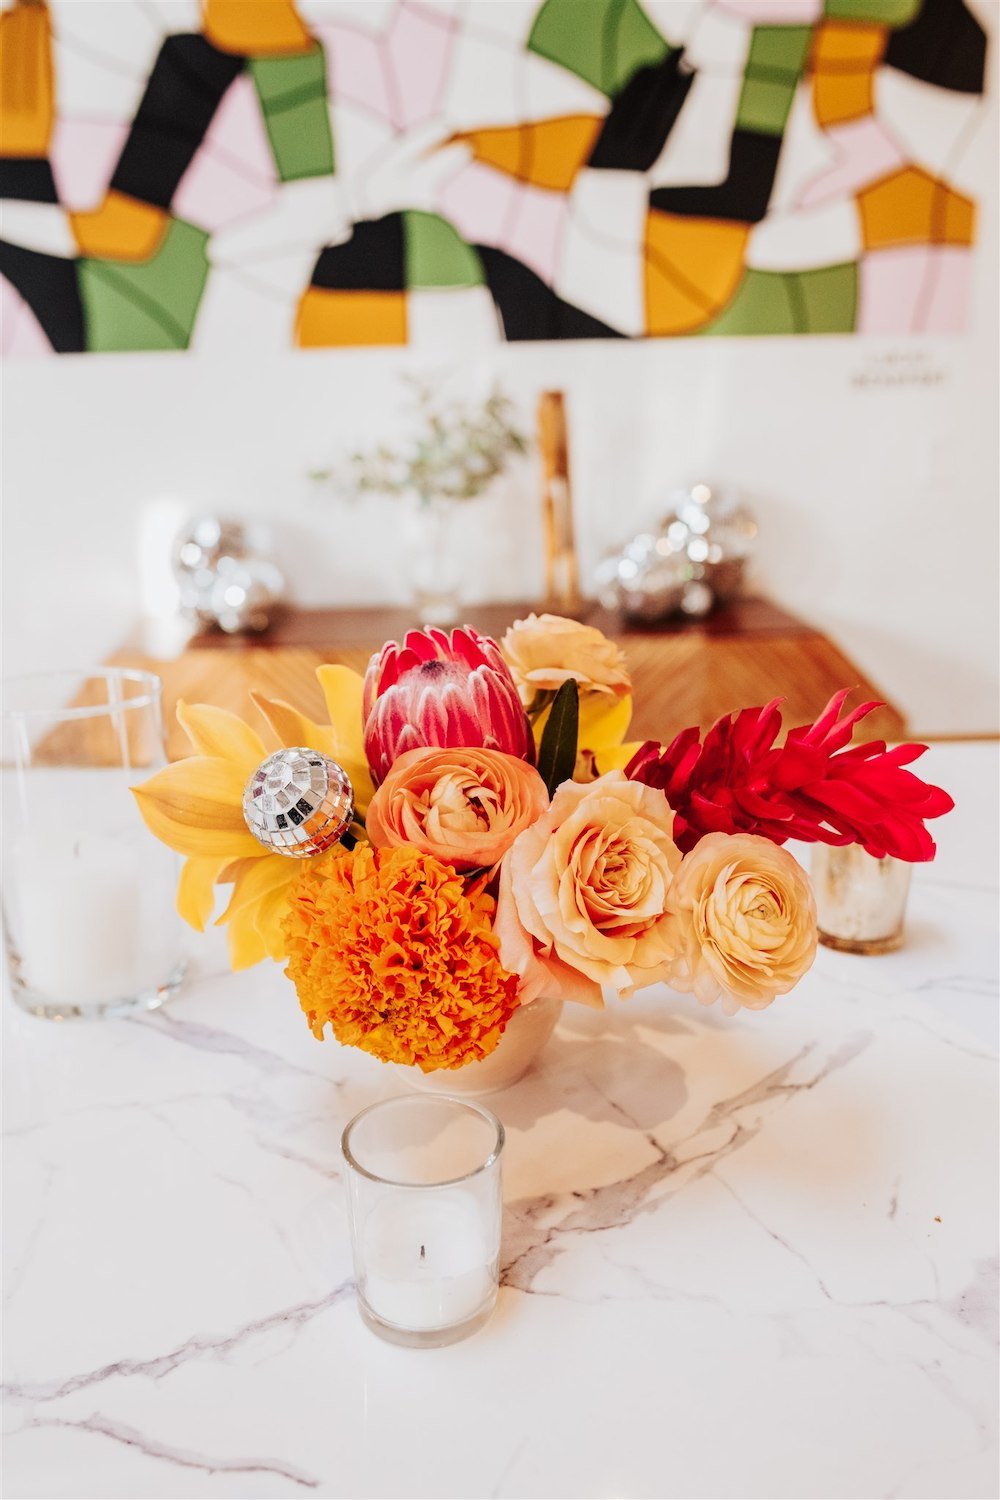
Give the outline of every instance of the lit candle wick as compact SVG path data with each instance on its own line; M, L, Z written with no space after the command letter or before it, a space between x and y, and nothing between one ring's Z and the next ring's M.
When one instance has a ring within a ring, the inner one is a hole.
M422 1244L420 1248L420 1260L423 1261L426 1257L425 1246Z

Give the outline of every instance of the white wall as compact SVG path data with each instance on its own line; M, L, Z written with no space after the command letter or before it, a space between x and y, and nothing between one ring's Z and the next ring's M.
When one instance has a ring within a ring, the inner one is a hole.
M580 542L586 568L604 548L651 516L675 481L703 476L737 484L752 502L762 522L757 576L764 592L826 629L906 712L918 733L991 732L997 730L997 359L996 46L992 47L991 113L978 134L966 172L983 186L973 327L960 339L777 338L506 346L497 351L496 367L530 412L537 389L562 386L569 394ZM414 363L407 351L289 353L265 359L158 354L68 357L9 365L3 376L3 431L5 672L97 658L128 632L140 607L135 554L137 519L146 501L171 496L201 508L268 515L281 528L283 562L303 603L402 597L403 547L387 501L356 507L315 497L306 470L389 426L399 400L398 371ZM469 598L526 596L539 580L533 474L527 468L469 524Z

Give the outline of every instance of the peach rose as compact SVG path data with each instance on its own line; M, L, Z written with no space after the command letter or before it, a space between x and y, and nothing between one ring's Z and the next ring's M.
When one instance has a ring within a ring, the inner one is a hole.
M596 692L609 697L622 697L630 691L631 685L622 651L598 630L573 620L548 614L531 614L525 619L516 621L502 639L501 648L518 688L523 705L530 707L538 693L556 691L567 680L576 679L581 693Z
M673 814L662 794L627 780L621 771L611 771L588 785L566 783L557 791L549 811L518 837L502 865L498 905L494 923L504 967L522 977L522 1004L543 993L600 1006L602 983L626 993L667 976L674 956L670 918L665 914L669 885L682 857L672 841Z
M669 907L676 923L677 958L668 980L674 988L693 992L702 1004L711 1004L721 993L725 1012L734 1015L739 1008L764 1009L775 997L792 989L813 963L817 943L815 902L808 877L796 860L784 849L765 837L748 834L706 834L684 857L670 891Z
M523 760L503 752L479 747L432 748L420 747L399 755L374 795L366 817L366 829L375 847L412 846L461 872L496 866L517 837L549 808L548 792L538 772Z

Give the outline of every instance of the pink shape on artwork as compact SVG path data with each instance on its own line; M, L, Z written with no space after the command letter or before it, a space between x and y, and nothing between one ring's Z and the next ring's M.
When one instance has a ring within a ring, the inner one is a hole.
M445 15L408 0L403 0L395 15L385 43L394 84L392 102L394 126L404 130L429 119L441 109L455 35L454 26Z
M0 349L5 357L26 358L52 355L54 350L30 307L11 284L0 275Z
M823 12L823 0L714 0L718 8L752 25L809 25L819 21Z
M227 91L202 142L175 193L172 207L177 215L212 233L264 208L273 196L276 175L257 94L250 79L245 75L236 79Z
M798 204L804 208L812 207L838 197L846 197L905 165L906 160L899 146L883 125L870 115L862 119L831 127L825 134L837 157L835 164L811 180L800 195Z
M898 335L912 333L915 329L930 262L930 252L927 246L915 245L866 253L861 259L857 331L862 334Z
M98 206L102 200L128 134L128 122L69 117L55 119L49 154L59 200L65 207L76 210L89 210Z
M471 162L459 170L447 183L439 201L440 211L467 241L499 245L514 221L519 187L515 179L477 162Z
M334 100L341 99L356 105L391 123L393 118L386 78L382 48L378 38L343 23L325 22L311 27L312 34L323 44L328 69L328 87Z
M972 254L966 247L949 246L934 248L928 252L928 266L915 331L928 334L947 335L962 333L967 328L972 278Z
M555 280L565 225L570 213L567 195L526 184L517 187L517 206L510 234L499 241L501 247L533 269L550 286Z

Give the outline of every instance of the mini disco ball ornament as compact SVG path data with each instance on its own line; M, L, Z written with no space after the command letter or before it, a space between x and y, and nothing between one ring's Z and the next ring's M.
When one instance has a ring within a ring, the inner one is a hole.
M335 761L312 749L299 747L279 750L267 758L251 775L243 793L243 813L249 831L267 851L301 859L316 855L338 843L349 829L354 817L352 784L344 771Z
M284 590L283 575L273 564L251 557L242 562L223 559L209 595L209 611L212 621L227 634L263 631L269 626L276 604L281 600Z
M267 537L259 528L249 528L235 519L205 515L188 522L174 541L172 566L183 612L202 626L215 626L228 633L265 630L286 591L282 572L265 556Z
M637 534L619 551L607 555L598 566L596 578L601 603L634 622L655 623L679 612L696 617L707 615L716 603L740 596L743 590L746 563L752 552L758 528L754 519L731 491L718 491L700 483L670 495L671 507L656 530Z

